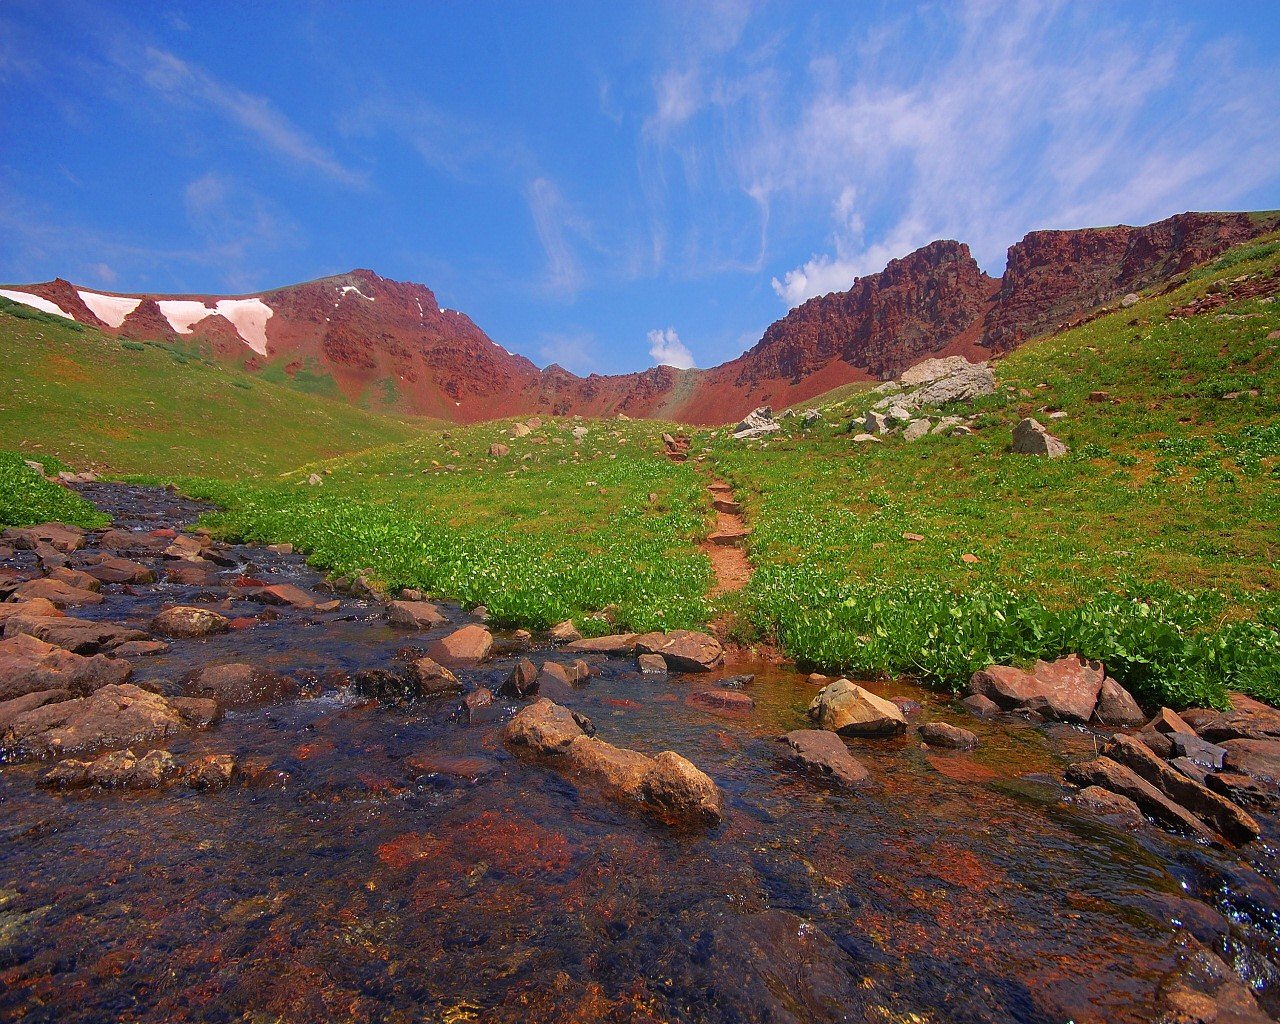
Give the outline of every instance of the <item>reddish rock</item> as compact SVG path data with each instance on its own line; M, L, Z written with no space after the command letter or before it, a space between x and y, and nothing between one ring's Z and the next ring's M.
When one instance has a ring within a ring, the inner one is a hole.
M820 777L846 787L855 787L867 781L869 774L866 768L851 755L843 740L836 734L826 730L813 730L806 729L792 731L780 737L779 741L787 745L783 759Z
M26 634L19 634L0 641L0 700L7 700L42 691L66 691L77 696L87 694L105 685L124 683L130 677L132 669L128 662L100 655L84 657L52 645Z
M1280 787L1280 739L1260 739L1239 738L1224 740L1221 745L1226 751L1224 766L1233 771L1245 774L1276 787Z
M487 660L493 648L493 638L489 630L479 624L472 624L463 627L431 644L428 653L434 659L445 664L470 662L475 663Z
M191 788L204 791L224 789L232 782L236 768L232 755L223 754L211 754L196 758L182 768L179 777L180 781Z
M1093 713L1105 676L1102 666L1096 662L1086 662L1073 654L1052 663L1039 661L1030 672L1007 666L991 666L974 674L969 685L969 694L985 696L1004 709L1028 711L1051 718L1086 723Z
M422 657L413 662L412 667L418 686L419 697L430 698L454 694L461 691L462 685L455 674L429 657Z
M1100 757L1091 761L1073 764L1066 771L1067 781L1082 787L1096 786L1130 799L1147 815L1174 829L1211 840L1215 838L1215 833L1195 816L1159 791L1156 787L1126 766L1120 764L1107 757Z
M19 550L35 550L43 544L63 553L68 553L81 549L85 546L85 531L81 528L59 523L46 523L39 525L19 528L15 527L6 528L3 532L3 539Z
M495 705L492 692L486 688L480 688L469 693L463 698L461 710L463 715L467 720L468 724L473 725L488 721L493 717Z
M706 690L696 691L687 698L690 703L715 710L726 711L739 714L748 714L755 710L755 701L749 695L737 690L717 688Z
M524 699L532 696L538 692L539 686L539 673L535 664L527 659L522 659L512 670L500 689L502 695L519 699Z
M166 652L170 646L167 642L146 640L147 641L131 641L123 643L112 649L112 656L117 658L154 656Z
M65 566L61 566L51 570L48 575L48 579L57 581L78 589L96 592L101 588L101 581L88 573Z
M653 676L665 676L668 672L668 667L665 658L659 654L648 653L637 655L637 667L642 675Z
M1095 785L1090 785L1079 791L1071 798L1073 802L1102 816L1114 818L1127 825L1139 825L1145 823L1145 819L1139 807L1133 800Z
M636 649L637 634L627 633L579 640L569 643L565 650L575 653L597 653L612 656L626 656L634 653Z
M1103 680L1093 715L1093 723L1110 728L1135 728L1143 725L1146 718L1141 708L1129 692L1112 678L1108 677Z
M1175 712L1168 708L1161 708L1158 714L1144 727L1144 731L1152 731L1167 734L1180 733L1186 735L1196 735L1196 731Z
M206 608L187 606L174 606L162 610L151 622L152 632L175 638L194 638L226 633L230 628L229 620L225 616Z
M101 595L93 591L82 589L53 578L46 578L29 581L23 584L14 591L11 600L21 602L39 598L45 599L59 609L66 609L81 606L101 604L104 600Z
M320 602L309 592L292 584L284 583L265 586L252 594L253 600L266 604L277 606L288 606L303 610L314 610Z
M930 746L966 750L976 748L979 744L978 736L970 731L942 722L932 722L919 725L918 730L923 740Z
M702 632L682 630L674 630L666 633L649 633L635 638L635 649L638 654L657 654L663 657L668 668L685 672L700 672L711 671L723 661L724 651L720 642L710 635Z
M215 580L215 572L210 568L183 564L167 566L164 571L166 581L181 586L208 586Z
M1000 712L1000 707L989 698L980 694L976 694L965 698L960 702L968 711L978 717L985 718L990 717Z
M48 689L29 693L10 699L0 701L0 736L2 736L16 717L25 712L50 704L71 699L76 695L65 689Z
M572 643L582 639L582 635L571 620L566 620L553 626L548 632L548 639L555 643Z
M422 630L434 628L444 624L448 621L436 605L430 602L401 600L391 602L387 607L387 620L392 625L406 628Z
M1237 693L1232 698L1233 708L1226 713L1210 713L1194 724L1197 732L1207 740L1217 743L1233 739L1280 739L1280 711L1267 705Z
M223 706L254 703L275 702L297 695L298 685L294 680L275 672L244 662L205 667L194 672L188 677L185 688L189 696L214 698Z
M58 647L80 654L91 654L101 651L109 651L127 642L150 639L147 633L109 623L78 619L70 616L15 614L4 621L4 634L7 639L22 634L32 636Z
M57 617L63 616L63 612L50 601L42 597L38 597L24 600L20 602L0 604L0 627L10 618L17 616L42 617L52 616Z

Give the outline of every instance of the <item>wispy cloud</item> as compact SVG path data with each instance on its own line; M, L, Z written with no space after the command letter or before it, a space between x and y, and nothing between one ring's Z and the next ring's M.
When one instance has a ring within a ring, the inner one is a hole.
M650 344L649 353L655 364L671 366L680 369L693 368L696 364L693 354L687 346L682 342L674 328L649 330L647 337Z
M545 177L538 177L529 184L527 192L528 204L537 234L545 253L547 262L546 289L557 296L572 299L583 283L582 266L569 240L569 234L582 231L583 222L571 209L555 183Z
M214 77L197 65L156 47L146 47L139 56L128 58L127 64L153 91L175 105L184 106L197 105L241 129L270 151L292 162L318 171L333 180L350 187L363 187L366 183L364 175L340 162L332 153L309 136L273 105L267 98L243 91Z
M595 337L590 332L580 331L544 332L539 339L539 357L545 364L556 364L577 374L582 375L595 371L599 368Z

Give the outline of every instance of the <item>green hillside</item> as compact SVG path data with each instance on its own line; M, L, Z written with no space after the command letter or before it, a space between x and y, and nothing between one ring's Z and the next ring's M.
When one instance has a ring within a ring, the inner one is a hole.
M77 469L95 469L112 474L171 475L194 474L241 479L278 474L303 462L408 439L418 433L419 425L354 409L343 402L310 395L221 366L170 345L127 341L0 298L0 365L4 366L5 393L0 402L0 448L56 456Z

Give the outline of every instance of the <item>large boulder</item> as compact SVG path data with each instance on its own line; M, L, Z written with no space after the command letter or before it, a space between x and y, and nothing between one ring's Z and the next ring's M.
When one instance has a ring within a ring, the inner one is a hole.
M1010 666L991 666L974 674L968 686L968 693L987 697L1003 709L1029 711L1049 718L1082 723L1088 722L1095 709L1106 674L1100 663L1084 660L1073 654L1051 663L1039 661L1030 672Z
M493 636L487 628L478 624L470 624L459 629L436 641L429 646L428 653L435 660L446 664L455 663L478 663L488 659L493 649Z
M0 743L6 751L22 756L51 756L142 743L166 737L185 729L205 727L217 719L218 709L215 701L196 698L168 698L129 684L104 686L88 696L50 704L17 715L5 731Z
M425 601L397 600L389 603L386 612L387 621L390 625L408 629L425 630L434 628L445 624L447 619L435 604Z
M732 436L737 440L752 439L767 436L782 429L782 425L773 418L772 409L768 406L761 406L749 413L732 431Z
M823 688L813 699L807 710L808 717L820 728L850 736L877 737L898 735L906 731L907 724L901 709L895 704L845 679L841 678Z
M719 641L707 633L684 630L676 630L666 633L647 633L635 638L635 651L639 654L661 655L669 669L687 672L702 672L711 671L723 661L724 650Z
M980 364L973 364L963 356L950 356L928 358L903 371L898 380L899 384L907 388L916 388L940 379L958 374L962 374Z
M850 753L843 740L833 732L821 729L802 729L789 732L778 738L786 746L782 756L784 762L803 769L823 779L845 787L855 787L867 781L869 774L866 768Z
M40 691L63 690L77 696L87 694L103 686L123 683L130 677L132 669L128 662L100 655L84 657L47 643L27 634L19 634L0 641L0 699L5 701Z
M210 609L194 606L173 606L163 610L152 619L151 628L153 632L174 638L195 638L225 633L230 630L230 619Z
M15 614L4 621L4 637L9 638L22 634L32 636L58 647L80 654L91 654L101 651L110 651L127 642L151 639L147 633L107 622L100 622L65 616Z
M1057 438L1047 432L1046 428L1035 419L1029 417L1021 420L1013 429L1012 451L1016 453L1056 458L1066 455L1068 451L1067 446Z
M667 750L653 757L607 743L588 734L590 723L544 697L525 708L510 721L504 731L504 740L513 748L546 759L547 763L582 781L600 788L606 795L626 805L635 806L671 825L702 826L719 822L723 815L723 798L715 782L680 755Z
M938 376L932 376L932 370L924 375L933 377L913 390L888 395L876 402L874 408L878 410L899 410L890 417L901 421L908 412L928 407L936 407L952 402L969 402L979 397L994 394L996 388L994 375L986 363L972 364L962 360L951 365Z
M223 705L233 705L279 701L297 694L299 686L293 679L270 670L244 663L232 663L201 668L190 675L184 688L190 696L213 698Z

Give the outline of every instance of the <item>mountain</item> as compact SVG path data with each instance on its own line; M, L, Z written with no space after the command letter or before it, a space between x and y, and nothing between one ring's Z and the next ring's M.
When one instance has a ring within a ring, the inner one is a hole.
M1280 228L1278 214L1185 213L1151 225L1032 232L1009 249L1006 272L999 280L984 274L963 242L937 240L834 293L808 300L770 326L759 343L736 359L708 370L680 370L663 366L628 375L579 377L554 364L542 370L526 358L506 351L462 312L440 308L433 292L424 285L391 281L365 269L251 295L127 295L82 289L63 280L0 290L1 295L127 338L182 343L215 358L303 389L335 393L358 405L466 422L530 413L658 417L700 424L727 423L760 404L792 405L852 381L888 378L927 356L959 354L978 359L1003 354L1034 335L1056 329L1125 294L1168 280L1246 240Z

